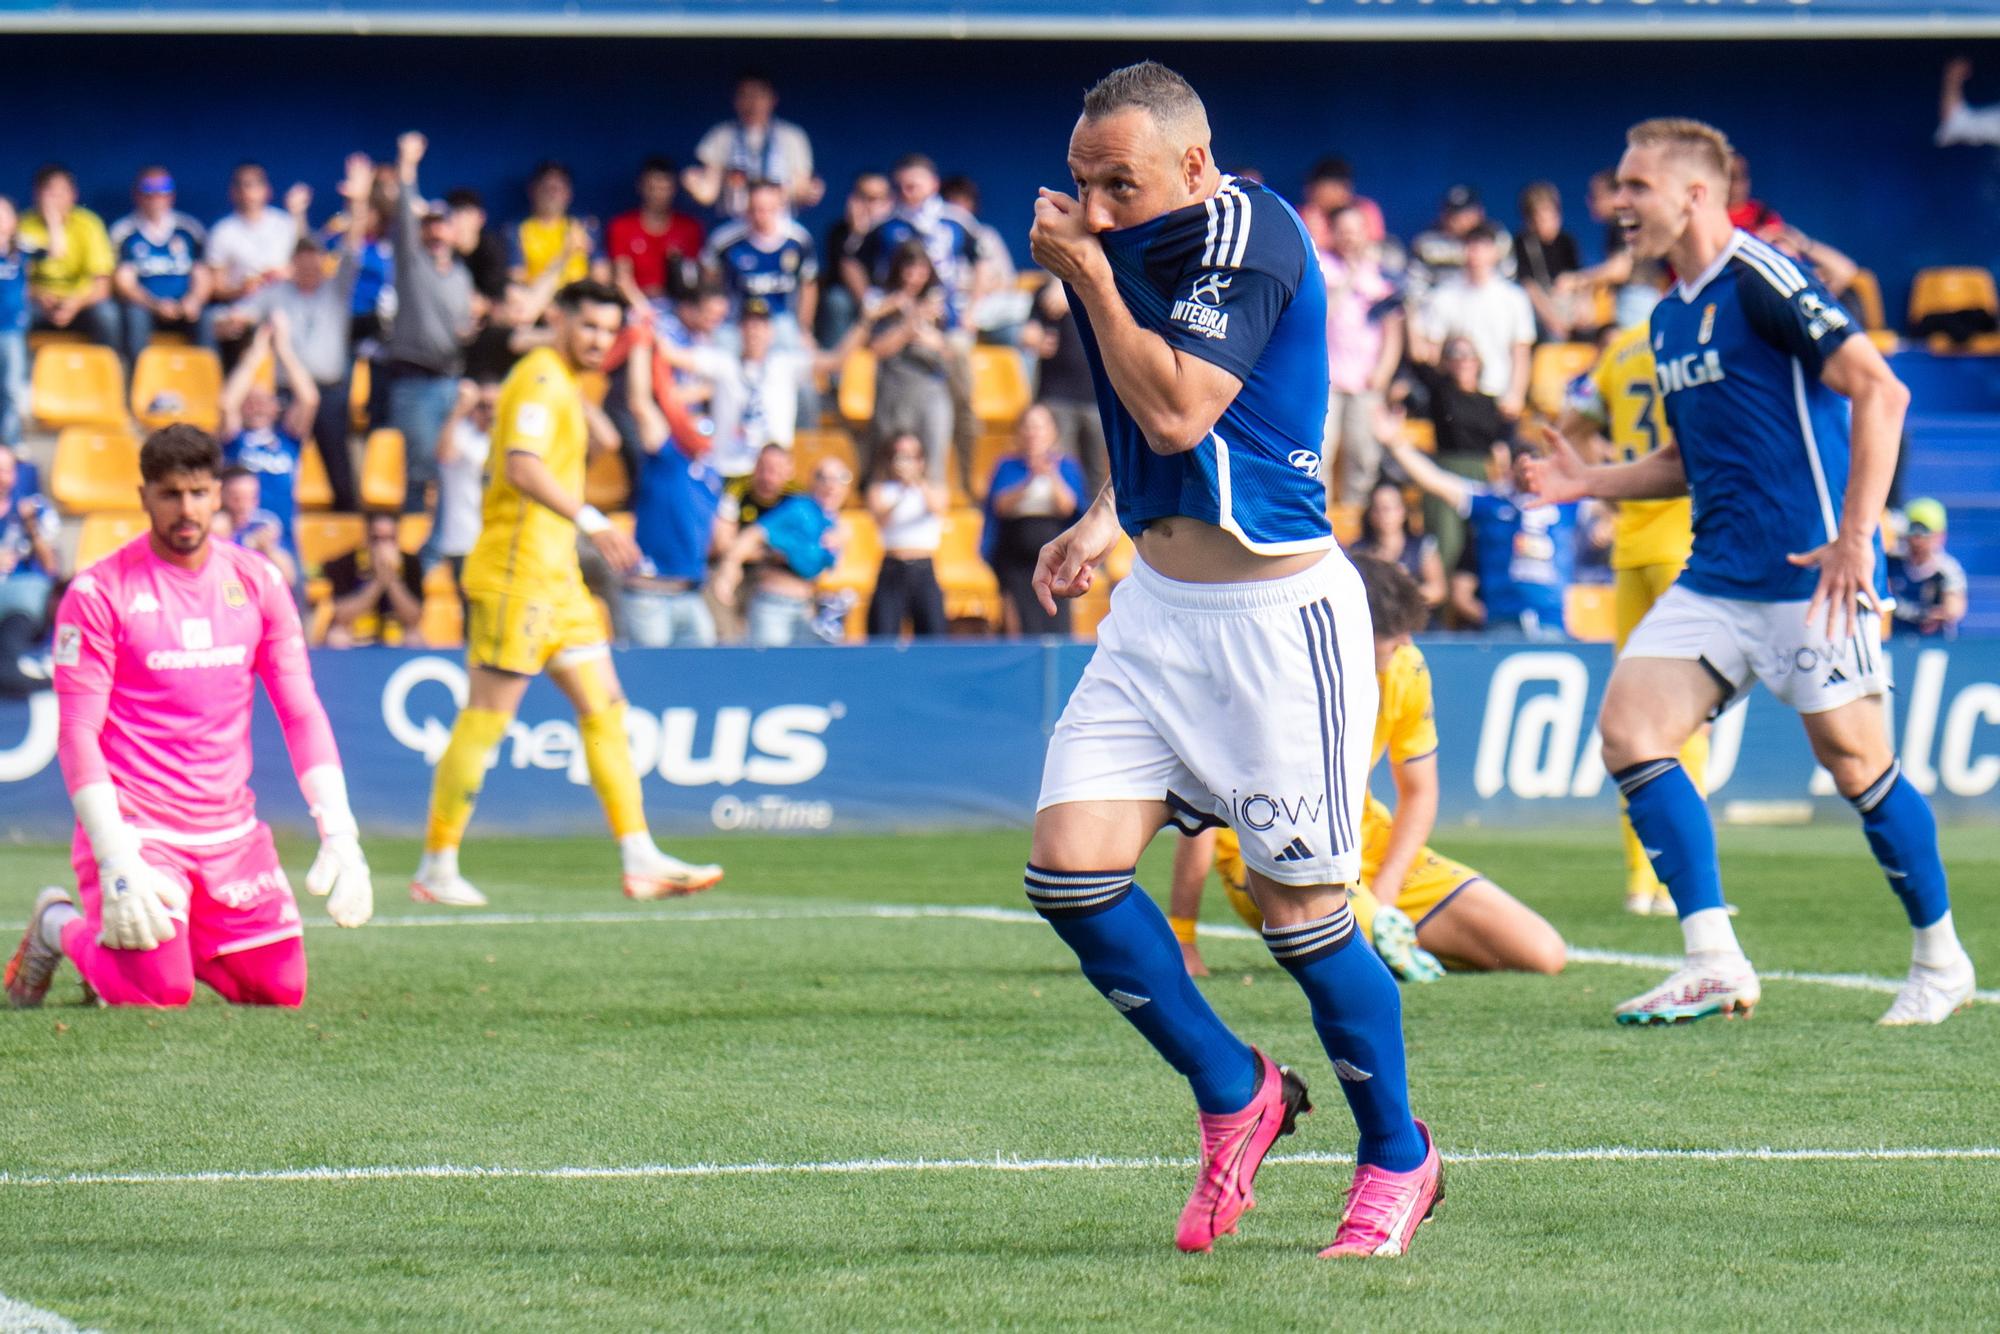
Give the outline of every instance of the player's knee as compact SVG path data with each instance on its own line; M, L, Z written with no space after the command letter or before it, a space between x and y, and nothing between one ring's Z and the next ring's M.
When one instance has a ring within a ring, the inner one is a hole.
M305 998L307 977L303 948L294 948L274 958L259 960L256 968L239 977L240 1003L285 1008L298 1008Z
M1527 939L1516 963L1517 968L1522 971L1552 976L1562 973L1567 961L1566 943L1552 927L1544 926L1542 930L1535 933Z
M92 986L104 1004L115 1007L179 1009L187 1007L192 1002L195 986L192 976L183 976L151 970L121 970L116 978L91 978Z
M1082 916L1110 909L1132 890L1134 873L1131 869L1112 871L1072 871L1060 869L1031 860L1024 870L1024 891L1032 907L1046 919Z

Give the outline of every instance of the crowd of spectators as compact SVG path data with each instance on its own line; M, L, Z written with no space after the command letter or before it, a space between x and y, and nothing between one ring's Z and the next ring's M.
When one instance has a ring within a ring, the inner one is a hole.
M882 548L864 623L871 636L952 632L936 566L954 504L979 503L979 550L1001 590L991 627L1005 634L1067 633L1072 608L1048 615L1028 588L1036 554L1106 482L1105 441L1076 321L1060 284L1017 277L1006 240L980 219L978 186L917 153L854 175L823 238L798 221L826 193L806 130L777 117L777 89L753 73L737 82L731 116L702 135L687 166L657 155L637 165L633 205L601 228L578 208L568 169L547 161L530 172L521 221L499 226L475 190L432 191L424 135L403 134L390 161L348 157L330 210L302 183L278 198L264 169L245 162L230 177L231 213L208 226L177 209L174 175L155 163L134 174L131 213L109 225L79 203L75 178L57 164L37 172L24 210L0 198L0 442L21 440L30 329L72 330L117 350L129 368L160 332L217 350L227 368L221 430L228 468L217 532L266 552L302 592L315 580L327 644L421 643L426 576L441 564L456 572L477 535L498 384L517 357L547 337L542 320L560 286L587 276L615 285L630 308L593 420L624 457L639 566L623 579L585 563L620 640L641 646L796 643L838 638L855 594L825 586L865 513ZM1634 262L1612 215L1610 172L1592 177L1585 200L1602 256L1588 264L1553 182L1527 184L1511 231L1468 182L1444 190L1434 219L1403 243L1341 158L1315 163L1297 197L1326 285L1330 384L1322 463L1329 507L1360 528L1355 547L1403 566L1421 586L1439 627L1541 637L1562 634L1566 587L1603 563L1608 519L1594 508L1537 511L1514 503L1516 465L1531 443L1531 360L1537 344L1593 341L1644 317L1666 279L1659 266ZM335 511L362 512L350 401L359 373L368 374L367 423L401 433L405 486L398 512L368 513L361 546L309 571L299 552L297 487L304 448L316 446ZM57 574L58 517L14 452L0 448L0 618L41 620ZM975 470L970 353L977 342L1016 349L1033 396L1009 452ZM1963 615L1963 578L1942 550L1943 510L1911 510L1903 578L1932 591L1920 624L1932 633ZM1815 268L1837 294L1855 275L1846 255L1804 235L1753 194L1747 160L1732 172L1732 217ZM859 349L872 354L872 409L847 455L794 459L794 441L831 418L841 373ZM1977 125L1948 79L1945 114L1959 135Z

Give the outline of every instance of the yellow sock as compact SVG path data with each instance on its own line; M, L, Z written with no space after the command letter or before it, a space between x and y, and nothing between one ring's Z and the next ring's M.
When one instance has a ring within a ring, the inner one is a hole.
M1379 902L1370 889L1363 885L1354 885L1349 892L1349 904L1352 910L1358 934L1365 941L1372 941L1372 926Z
M579 716L578 727L591 784L605 811L612 834L618 838L647 831L639 778L632 763L625 725L627 704L620 700Z
M425 844L426 853L457 849L461 842L476 802L491 756L503 738L511 719L509 715L495 710L470 707L461 710L452 729L450 740L435 769Z
M1169 923L1177 940L1183 944L1194 944L1197 937L1197 919L1192 917L1169 916Z

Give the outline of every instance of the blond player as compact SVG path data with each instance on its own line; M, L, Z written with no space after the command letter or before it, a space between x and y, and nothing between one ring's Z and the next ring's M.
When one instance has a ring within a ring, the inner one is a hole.
M1584 458L1597 462L1631 463L1656 452L1672 439L1655 379L1655 366L1646 323L1619 332L1606 345L1595 368L1575 384L1560 428L1566 438ZM1618 503L1611 562L1614 573L1615 647L1620 653L1639 622L1679 576L1693 548L1691 502L1687 496L1656 500L1626 500ZM1628 818L1621 814L1626 866L1626 910L1639 915L1675 916L1673 900L1657 877ZM1710 735L1705 727L1691 737L1680 753L1681 764L1697 789L1704 792Z
M552 344L524 355L502 385L492 436L492 471L484 496L481 536L463 564L462 585L468 604L468 697L436 769L423 857L411 885L413 899L459 906L480 906L487 900L459 874L458 851L488 766L532 678L545 670L575 708L588 774L621 851L624 894L641 900L697 892L720 881L720 867L688 865L658 850L648 830L625 727L626 706L594 603L583 582L577 550L579 532L620 572L636 563L633 542L583 499L589 440L588 414L576 374L599 367L623 325L624 306L617 290L588 280L565 286L554 299Z
M57 612L53 650L54 686L59 704L58 758L77 818L72 859L81 904L60 888L44 889L3 980L15 1007L40 1006L63 957L75 963L89 994L112 1006L184 1007L200 981L232 1003L297 1007L306 993L306 965L299 909L250 789L253 682L261 681L283 732L295 772L323 840L306 882L341 926L360 926L372 915L372 889L329 720L313 687L299 617L278 568L256 551L211 539L209 526L219 507L220 451L212 438L195 427L177 424L153 433L140 450L140 498L150 529L75 577Z
M1438 811L1437 734L1428 666L1410 637L1428 616L1419 588L1399 566L1362 555L1350 555L1365 587L1374 633L1374 663L1381 695L1371 749L1371 767L1387 756L1397 796L1395 811L1368 793L1362 817L1362 887L1349 893L1357 927L1394 971L1406 981L1428 981L1440 974L1439 959L1468 970L1514 970L1554 974L1564 968L1566 949L1560 936L1546 920L1475 870L1440 855L1427 845ZM1233 907L1252 925L1261 927L1262 917L1243 890L1243 863L1233 829L1215 833L1215 860ZM1172 921L1192 968L1200 962L1192 950L1194 907L1181 896L1183 861L1199 866L1200 847L1177 849L1176 890ZM1256 820L1260 814L1245 805L1241 818ZM1198 891L1204 868L1192 878Z

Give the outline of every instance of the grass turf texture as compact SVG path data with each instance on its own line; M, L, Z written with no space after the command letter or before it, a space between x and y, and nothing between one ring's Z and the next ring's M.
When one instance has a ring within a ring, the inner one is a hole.
M104 1329L1060 1326L1160 1327L1990 1327L2000 1320L2000 1161L1462 1163L1448 1169L1448 1199L1404 1262L1320 1264L1349 1172L1341 1165L1274 1163L1260 1180L1260 1208L1210 1257L1176 1255L1170 1233L1192 1171L1175 1166L1033 1172L945 1171L582 1180L517 1179L0 1185L0 1292ZM633 906L617 896L614 854L604 841L474 841L466 867L503 913L632 912L633 922L310 931L311 993L303 1013L235 1010L206 995L185 1015L81 1010L66 966L48 1010L0 1016L0 1169L18 1175L452 1163L527 1168L931 1158L1187 1157L1196 1143L1187 1091L1085 983L1046 927L953 919L670 920L723 910L801 913L880 903L1018 906L1023 836L692 840L675 851L728 864L725 888L682 904ZM1774 981L1755 1020L1636 1032L1611 1025L1611 1005L1658 978L1652 970L1577 964L1563 978L1459 977L1404 993L1416 1105L1448 1152L1582 1149L1967 1147L2000 1144L2000 1007L1980 1006L1933 1031L1874 1029L1888 996ZM1902 974L1908 934L1855 829L1725 832L1724 869L1751 957L1768 968ZM1539 906L1576 945L1659 954L1678 950L1673 922L1624 916L1613 837L1484 831L1439 841ZM1276 1153L1351 1151L1351 1123L1296 989L1255 942L1210 938L1208 993L1238 1030L1306 1073L1321 1108ZM1967 945L2000 981L2000 831L1954 830L1945 835ZM0 916L20 919L36 885L66 877L66 848L0 850ZM453 916L403 899L411 845L373 842L382 916ZM1165 888L1164 838L1141 873ZM1207 920L1234 921L1213 891ZM309 849L286 846L296 880Z

